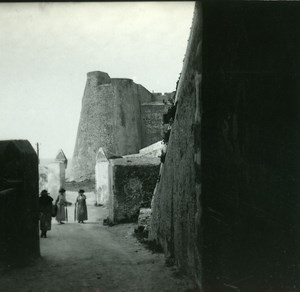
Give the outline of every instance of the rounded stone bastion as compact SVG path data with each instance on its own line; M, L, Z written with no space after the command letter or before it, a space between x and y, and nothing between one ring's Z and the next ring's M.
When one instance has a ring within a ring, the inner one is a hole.
M107 84L111 83L111 79L109 75L107 73L99 71L92 71L87 73L87 85L88 83L92 86L96 86L100 85Z
M82 105L71 169L70 174L70 179L81 181L87 179L92 179L95 175L96 156L100 147L118 156L136 153L143 147L143 120L141 114L141 103L145 101L150 102L152 97L151 93L140 85L127 78L111 78L107 73L99 71L96 71L87 73L87 79L82 101Z

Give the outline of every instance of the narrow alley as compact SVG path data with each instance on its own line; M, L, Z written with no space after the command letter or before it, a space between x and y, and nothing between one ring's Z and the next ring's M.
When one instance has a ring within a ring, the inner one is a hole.
M14 269L5 269L2 273L0 280L0 291L6 291L134 291L187 291L188 284L186 280L180 277L175 267L166 267L163 254L155 254L148 250L133 236L134 224L124 224L111 227L102 225L103 220L107 215L107 209L103 207L95 207L92 203L92 193L87 193L88 199L88 210L89 220L84 224L74 223L74 204L68 208L68 223L61 225L57 224L53 218L52 223L52 230L48 232L48 239L40 238L40 245L42 257L29 267ZM76 193L67 193L68 200L74 203Z
M0 292L201 292L300 292L300 22L300 1L228 1L200 1L169 2L61 3L2 4L0 10L1 36L0 97Z

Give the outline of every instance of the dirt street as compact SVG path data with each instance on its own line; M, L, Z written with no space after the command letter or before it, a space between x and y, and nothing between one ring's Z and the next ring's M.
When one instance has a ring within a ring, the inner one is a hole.
M107 208L93 206L93 197L91 192L88 196L88 210L89 220L84 224L74 223L74 205L68 208L69 219L67 224L60 225L53 219L52 230L48 232L48 239L40 238L40 245L42 257L29 267L14 269L6 269L2 274L0 280L0 291L113 291L186 291L188 287L188 281L180 276L175 267L166 267L163 254L154 254L137 241L133 234L135 224L124 224L111 227L102 225L103 219L107 217ZM74 202L76 193L67 193L67 200Z

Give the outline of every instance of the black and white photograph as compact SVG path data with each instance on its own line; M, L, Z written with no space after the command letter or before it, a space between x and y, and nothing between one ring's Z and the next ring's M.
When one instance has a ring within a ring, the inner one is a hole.
M296 292L300 290L300 1L201 0L197 1L135 1L63 2L0 2L0 291L17 292L199 292Z

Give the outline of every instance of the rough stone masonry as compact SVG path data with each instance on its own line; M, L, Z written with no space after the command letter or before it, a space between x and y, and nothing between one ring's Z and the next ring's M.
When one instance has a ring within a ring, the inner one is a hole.
M114 224L122 222L136 222L138 218L140 208L150 207L154 188L158 177L160 161L158 157L141 157L130 157L114 159L109 160L109 200L108 204L109 210L109 221Z
M201 291L298 291L300 275L300 228L300 192L300 116L299 112L300 56L300 2L283 1L200 1L196 3L192 29L176 96L177 110L169 142L161 179L154 197L150 238L161 244L167 256L171 257L183 271L192 277Z
M163 127L163 113L168 109L168 104L161 101L162 95L152 94L141 85L137 84L130 79L120 78L110 78L108 74L104 72L97 71L87 73L87 81L82 102L82 106L76 141L70 174L70 180L82 181L86 179L94 179L95 173L96 156L100 147L109 152L119 156L136 153L142 148L161 140Z

